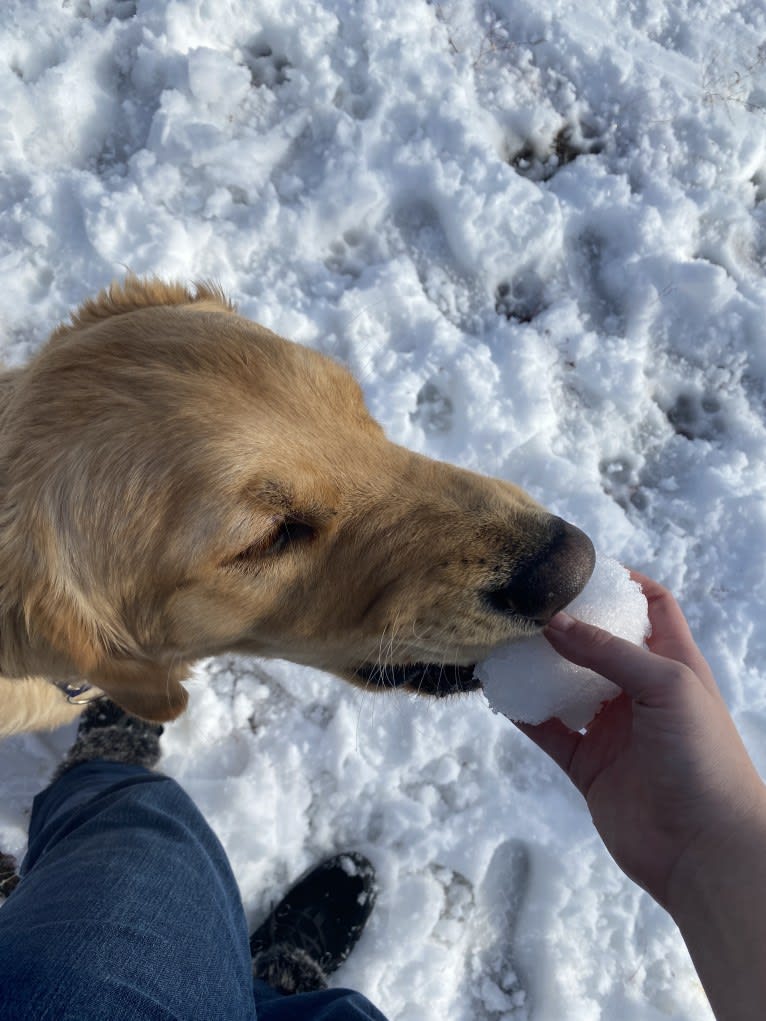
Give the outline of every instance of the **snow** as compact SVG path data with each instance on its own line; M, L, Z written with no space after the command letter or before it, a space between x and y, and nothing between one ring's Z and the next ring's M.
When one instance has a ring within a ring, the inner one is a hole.
M587 727L603 703L613 700L620 692L619 686L590 670L573 664L557 654L541 633L523 642L510 643L499 647L474 669L475 676L482 682L482 688L491 708L509 719L534 724L556 717L575 731ZM647 601L639 583L631 578L629 572L614 559L597 555L592 576L583 590L567 607L567 612L579 620L605 629L617 636L638 645L643 645L651 630Z
M516 483L589 534L597 548L669 585L679 597L759 768L766 771L766 632L764 628L766 317L766 10L759 1L555 0L413 0L170 0L6 0L0 32L0 238L2 355L9 364L23 363L71 308L124 271L219 280L247 316L344 361L359 376L371 408L395 442ZM393 1020L700 1021L711 1016L681 940L668 917L618 871L601 847L580 797L547 759L478 695L446 704L361 694L320 673L286 664L223 659L199 665L188 714L167 731L165 766L196 798L232 858L253 923L289 882L323 854L357 848L376 862L382 891L368 930L337 978L369 995ZM0 847L22 852L30 804L72 736L67 732L11 740L1 746Z

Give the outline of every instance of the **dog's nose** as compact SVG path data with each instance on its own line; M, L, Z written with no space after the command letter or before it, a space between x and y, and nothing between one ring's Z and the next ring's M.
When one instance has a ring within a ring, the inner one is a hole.
M595 564L595 551L590 539L579 529L560 518L554 517L550 523L548 540L537 554L520 568L506 586L489 593L489 600L495 608L523 616L539 624L544 624L576 597L588 582Z

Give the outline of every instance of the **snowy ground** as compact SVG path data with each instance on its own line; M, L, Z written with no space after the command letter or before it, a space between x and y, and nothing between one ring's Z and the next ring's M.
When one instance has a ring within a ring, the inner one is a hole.
M584 528L601 550L668 583L680 597L758 765L766 772L764 582L766 450L766 10L760 0L550 0L411 0L63 0L5 0L0 28L0 332L5 360L23 362L69 308L124 271L219 279L249 317L344 360L361 378L371 407L396 442L523 485L548 507ZM685 951L666 915L624 878L600 847L579 797L535 748L477 697L446 705L363 695L322 674L280 663L214 661L200 667L189 713L167 732L165 767L200 803L231 856L253 920L286 883L322 854L353 846L370 855L378 867L382 893L369 930L338 979L363 990L395 1021L646 1021L711 1017ZM69 732L10 741L1 747L0 847L20 853L31 799L72 737Z

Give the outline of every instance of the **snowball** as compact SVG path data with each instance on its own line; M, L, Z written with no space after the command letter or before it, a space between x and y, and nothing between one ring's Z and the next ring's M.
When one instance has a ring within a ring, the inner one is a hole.
M481 681L491 708L511 719L535 724L556 716L572 729L580 729L592 720L603 703L619 695L620 688L590 670L573 664L558 655L541 634L530 639L514 642L501 647L475 668L475 676ZM567 612L585 622L596 625L638 645L643 644L650 631L647 601L640 586L617 561L598 555L591 579L583 591L567 608Z

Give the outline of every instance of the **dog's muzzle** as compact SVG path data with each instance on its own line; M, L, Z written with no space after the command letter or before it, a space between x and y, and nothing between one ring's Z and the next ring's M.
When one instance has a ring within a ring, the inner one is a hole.
M501 587L484 593L485 604L495 611L521 618L541 628L559 611L569 604L584 588L591 576L595 565L595 552L592 542L584 532L560 518L552 517L548 525L548 535L534 555L517 567L510 579Z

